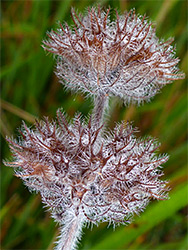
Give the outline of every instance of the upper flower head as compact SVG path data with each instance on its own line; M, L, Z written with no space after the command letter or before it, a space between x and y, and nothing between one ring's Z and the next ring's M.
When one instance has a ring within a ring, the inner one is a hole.
M101 11L101 9L90 8L84 17L78 16L72 9L72 17L74 24L74 28L69 28L67 24L63 25L60 24L60 28L57 32L52 31L48 34L49 39L44 42L44 49L58 56L57 67L57 76L65 81L66 87L73 89L79 89L85 92L97 95L101 94L118 96L126 102L134 102L139 103L144 100L148 100L156 94L160 88L174 80L184 78L183 74L178 73L177 65L180 59L174 57L174 49L171 45L173 38L166 41L159 41L155 34L155 30L152 26L152 23L146 20L145 16L136 15L134 10L120 17L116 11L116 21L110 21L110 9L106 12Z
M58 114L58 125L47 120L36 124L35 130L30 130L25 124L21 133L23 138L18 143L8 139L13 153L15 157L15 161L6 165L20 168L16 172L17 176L22 178L29 188L40 192L43 202L51 209L52 213L56 220L61 221L64 215L69 213L77 215L79 214L87 221L98 222L102 221L117 222L124 222L134 214L143 210L151 198L162 199L166 198L166 182L159 179L162 173L159 169L161 164L167 160L168 156L156 156L155 151L158 146L154 139L149 138L144 140L135 138L133 134L133 128L129 125L118 125L111 134L102 135L102 127L97 128L91 127L91 120L87 125L80 121L80 116L76 117L73 124L69 124L60 111Z

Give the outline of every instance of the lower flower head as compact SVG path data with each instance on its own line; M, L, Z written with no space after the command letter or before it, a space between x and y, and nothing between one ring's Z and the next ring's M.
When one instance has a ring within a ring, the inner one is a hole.
M159 179L162 174L160 170L160 165L168 160L168 156L156 156L155 151L158 146L156 142L152 138L144 139L139 139L135 138L131 125L118 124L110 134L104 134L102 127L91 127L91 118L88 124L81 121L80 116L76 116L73 122L69 124L60 110L57 114L58 123L50 122L46 118L45 121L37 122L34 129L30 129L24 124L21 132L22 138L18 142L8 139L15 160L12 162L6 162L6 165L18 168L16 171L16 176L20 177L30 189L41 193L42 200L49 208L57 221L61 221L65 213L69 213L82 214L86 221L96 222L105 221L116 223L121 222L125 222L134 214L140 213L152 198L157 199L163 199L167 198L166 191L166 182Z

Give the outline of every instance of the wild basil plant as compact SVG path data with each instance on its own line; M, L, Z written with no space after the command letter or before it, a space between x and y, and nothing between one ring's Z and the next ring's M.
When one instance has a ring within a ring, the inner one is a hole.
M174 49L171 45L173 38L167 41L159 40L156 36L152 23L144 16L137 15L134 10L119 16L116 10L116 20L111 22L110 9L102 11L100 7L96 8L91 7L84 16L77 14L73 9L71 13L74 26L70 27L66 24L59 24L59 30L47 33L48 39L43 42L43 48L47 51L53 53L57 62L56 73L62 84L67 88L76 91L81 91L94 99L94 108L89 118L85 119L79 114L69 121L61 108L57 112L57 121L51 121L47 118L41 121L37 121L33 129L29 128L23 123L18 141L7 138L14 158L13 162L6 162L7 166L14 167L16 176L21 178L31 191L36 191L40 193L43 202L49 209L54 219L60 224L61 232L56 249L66 250L75 249L82 232L82 227L90 223L108 222L116 225L121 223L126 224L130 222L133 215L142 212L151 199L166 200L168 191L167 182L159 179L163 174L160 166L167 161L168 155L157 155L156 150L159 146L156 140L150 137L142 139L135 136L136 131L129 122L118 123L112 131L106 132L104 128L106 114L109 110L109 98L117 96L123 100L125 104L135 103L140 104L151 99L163 86L184 77L177 67L179 59L175 57Z

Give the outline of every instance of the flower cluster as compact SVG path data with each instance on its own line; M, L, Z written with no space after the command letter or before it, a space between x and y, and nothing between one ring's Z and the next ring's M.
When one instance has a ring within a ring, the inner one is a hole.
M134 136L134 131L129 124L118 124L112 132L107 134L102 131L102 127L95 127L91 126L91 118L88 124L82 122L79 116L75 117L74 122L69 125L61 111L57 112L58 124L46 120L42 122L37 122L35 130L31 130L24 124L21 134L23 138L19 143L9 140L10 146L15 157L15 162L6 165L20 167L20 170L16 172L16 175L23 179L25 184L32 190L40 191L43 202L50 208L52 213L56 220L61 221L65 212L70 211L76 215L82 214L85 221L90 221L94 223L102 221L115 222L124 222L134 214L137 214L145 208L151 198L162 199L166 199L166 182L158 180L162 173L159 169L160 165L166 161L168 157L166 155L157 157L155 151L158 146L156 142L152 138L144 139L136 139Z
M106 12L101 11L100 9L90 8L86 16L80 18L72 9L72 19L75 25L72 29L65 25L60 24L60 28L57 32L52 30L48 35L49 39L43 42L44 49L56 55L58 59L57 66L57 76L63 80L67 88L78 90L95 95L100 94L118 96L123 99L125 103L135 102L140 103L153 97L164 85L169 83L173 80L177 80L185 76L179 72L177 66L179 59L174 57L174 49L171 45L173 38L166 41L160 41L156 36L152 23L147 20L145 16L136 15L134 9L120 17L116 11L116 21L111 22L109 14L111 9Z

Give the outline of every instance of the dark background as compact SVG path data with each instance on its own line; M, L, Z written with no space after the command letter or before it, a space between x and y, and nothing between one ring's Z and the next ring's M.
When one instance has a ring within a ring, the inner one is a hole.
M56 64L52 56L47 56L41 47L41 42L46 36L46 31L57 27L57 20L66 21L71 24L70 11L71 6L82 12L96 1L88 1L84 0L76 1L71 0L53 1L1 1L1 70L0 74L1 86L1 154L3 159L11 159L10 152L5 141L5 136L18 135L17 129L24 119L29 126L34 122L35 117L49 116L55 118L57 108L62 107L72 117L77 110L86 115L91 111L92 101L78 94L75 95L65 91L53 72ZM151 135L161 141L160 153L168 153L170 157L169 161L164 164L165 179L169 179L171 188L169 201L153 201L140 216L135 217L133 223L128 226L120 226L114 232L111 227L107 229L105 222L92 230L84 228L84 234L81 241L80 249L133 249L184 250L188 248L187 239L187 206L188 202L186 185L187 181L187 147L186 138L187 124L186 120L187 110L187 101L186 80L179 80L163 88L161 92L150 102L138 107L132 105L126 107L116 100L112 100L112 111L109 125L112 129L116 121L127 120L133 121L134 126L138 127L142 136ZM1 249L51 249L58 233L58 228L42 206L39 195L31 194L23 184L21 180L13 176L13 169L1 166L1 206L0 210L1 230ZM148 1L128 1L113 0L109 1L100 1L101 5L118 9L121 13L134 7L137 13L145 14L157 24L157 33L158 37L166 39L170 37L176 37L173 45L177 46L177 56L182 59L179 65L180 69L186 73L188 55L186 46L187 42L187 1L170 0Z

